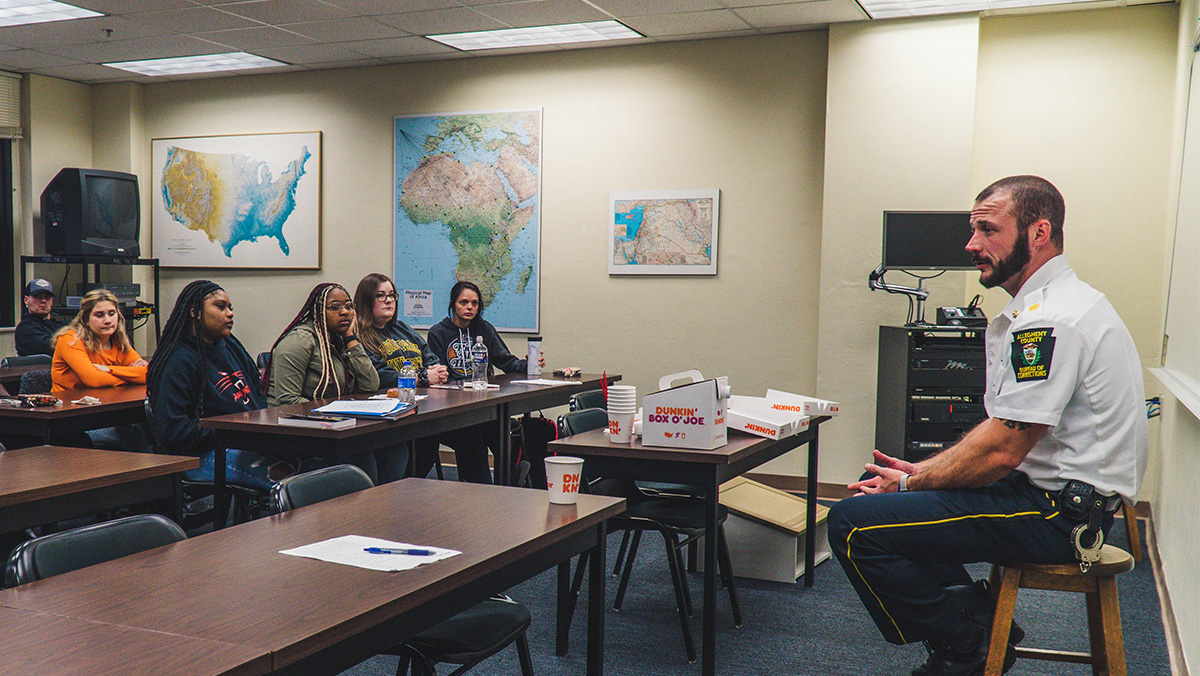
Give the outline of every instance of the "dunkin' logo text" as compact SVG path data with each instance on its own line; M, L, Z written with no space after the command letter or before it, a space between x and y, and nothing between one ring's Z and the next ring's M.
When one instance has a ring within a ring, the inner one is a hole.
M772 409L777 410L797 412L803 412L805 407L801 406L776 403L772 405Z
M665 423L691 425L702 425L706 423L704 417L696 415L697 409L693 408L679 407L671 407L657 406L653 413L649 414L649 422L656 423Z
M777 434L776 430L752 423L747 423L744 429L747 431L760 433L774 438Z

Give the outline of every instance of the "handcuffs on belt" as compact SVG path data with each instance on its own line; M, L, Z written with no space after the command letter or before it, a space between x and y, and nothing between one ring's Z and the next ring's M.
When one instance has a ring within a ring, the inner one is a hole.
M1079 522L1072 530L1071 539L1081 572L1086 574L1092 564L1100 560L1104 537L1102 526L1103 519L1111 502L1120 500L1119 496L1106 496L1095 491L1094 487L1082 481L1071 480L1059 491L1058 507L1060 512L1065 518ZM1086 538L1091 541L1084 545Z

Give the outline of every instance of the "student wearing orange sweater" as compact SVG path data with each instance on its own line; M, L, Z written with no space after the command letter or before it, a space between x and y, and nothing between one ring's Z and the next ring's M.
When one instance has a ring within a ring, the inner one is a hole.
M124 318L119 310L117 297L105 289L97 289L87 293L81 300L80 311L70 324L56 332L52 339L55 346L51 371L54 392L71 389L109 387L145 383L148 363L133 348L125 330Z

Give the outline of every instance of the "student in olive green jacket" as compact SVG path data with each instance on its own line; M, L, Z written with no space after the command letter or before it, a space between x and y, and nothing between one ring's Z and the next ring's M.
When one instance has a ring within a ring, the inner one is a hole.
M271 358L263 377L269 407L319 399L334 399L354 393L373 393L379 388L378 374L357 335L353 302L345 288L335 283L321 283L313 289L301 310L283 332L272 347ZM376 484L402 478L408 461L407 444L402 445L359 454L351 461L363 468Z

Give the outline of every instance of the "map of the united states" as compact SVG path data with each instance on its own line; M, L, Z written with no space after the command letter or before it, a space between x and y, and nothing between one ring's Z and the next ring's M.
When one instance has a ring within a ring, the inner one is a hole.
M290 254L290 248L284 235L283 226L296 207L296 184L305 173L305 165L311 156L306 146L301 148L299 155L276 180L266 163L242 154L200 152L172 146L167 151L161 186L164 208L171 217L188 229L204 233L210 241L218 243L228 258L237 244L256 240L261 237L274 237L284 255Z

